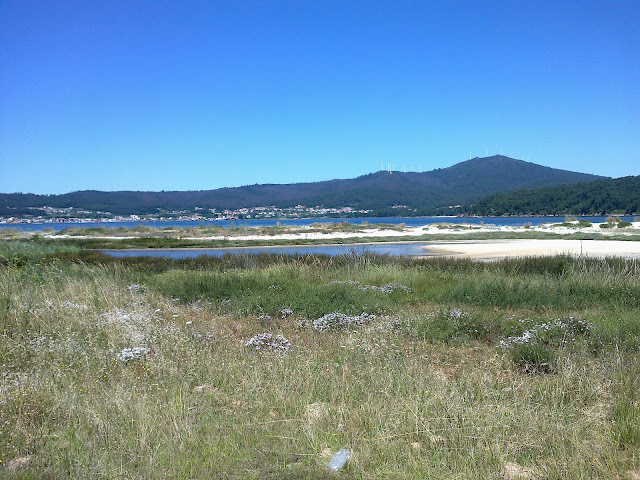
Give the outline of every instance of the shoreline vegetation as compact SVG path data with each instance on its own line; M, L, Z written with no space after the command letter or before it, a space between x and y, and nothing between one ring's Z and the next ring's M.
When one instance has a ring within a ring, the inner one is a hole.
M346 447L352 456L334 478L477 478L526 479L639 478L640 468L640 262L632 259L559 256L506 259L485 263L462 258L412 258L371 255L235 255L177 260L162 258L114 258L54 240L30 239L0 240L0 476L6 478L148 478L327 479L330 456Z
M504 251L505 256L547 255L568 253L592 255L640 255L633 247L623 246L621 242L640 242L640 221L626 222L611 216L607 221L599 224L569 217L560 223L546 223L535 226L527 225L519 227L469 224L457 224L442 222L417 227L394 224L315 223L308 226L285 226L224 228L219 226L182 228L174 227L158 228L139 226L131 228L73 227L59 231L27 231L0 229L0 239L24 240L49 245L63 245L98 250L181 249L213 249L263 247L349 245L354 246L381 243L428 242L434 246L433 252L445 255L466 255L483 259L483 248L487 256L495 259L505 241L520 242L519 246L512 246ZM598 245L606 240L608 248ZM540 240L549 240L546 248ZM580 243L578 249L576 241L590 241ZM557 240L568 240L564 244Z

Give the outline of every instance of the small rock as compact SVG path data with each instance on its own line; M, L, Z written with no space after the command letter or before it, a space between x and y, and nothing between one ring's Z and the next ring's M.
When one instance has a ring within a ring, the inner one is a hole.
M534 474L532 469L524 467L516 463L512 462L506 462L503 467L503 472L505 477L510 480L523 480L530 479L532 480L536 478Z
M200 385L193 388L193 392L196 393L206 393L210 394L217 393L218 389L217 388L207 384L203 384L205 385Z
M24 457L17 457L12 459L7 462L6 467L8 469L12 471L14 471L18 469L19 468L25 467L29 464L31 460L31 456L28 456Z
M318 402L317 403L307 404L305 411L305 417L309 422L314 423L322 420L329 416L329 411L327 407L324 403Z
M320 452L320 456L324 458L330 458L333 456L332 449L328 447L326 447Z

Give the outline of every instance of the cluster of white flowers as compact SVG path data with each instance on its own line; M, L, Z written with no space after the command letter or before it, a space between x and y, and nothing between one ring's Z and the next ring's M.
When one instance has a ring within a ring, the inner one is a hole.
M390 283L378 288L378 290L385 294L390 294L395 292L396 291L400 290L404 292L404 293L408 293L412 290L410 288L404 285L396 283Z
M291 347L291 343L284 337L280 335L274 335L270 333L263 333L255 336L248 340L245 345L258 351L266 351L287 352Z
M449 318L454 319L460 319L462 318L469 317L468 313L464 312L458 308L456 308L448 311L446 314Z
M43 358L43 356L58 355L65 357L67 364L74 364L78 365L87 364L100 355L103 348L97 344L97 337L90 335L85 335L78 332L67 332L63 335L58 335L54 333L39 333L27 331L27 334L32 335L26 344L30 352L36 357Z
M120 308L117 308L103 313L96 318L96 325L102 327L114 327L123 332L129 339L133 343L145 343L148 341L149 329L154 320L155 313L151 313L143 310L128 310Z
M214 337L214 333L212 332L204 332L206 333L198 332L197 331L192 334L193 338L207 342L211 341Z
M333 284L342 284L351 285L363 291L370 290L378 291L388 295L398 290L408 293L412 290L408 287L397 283L390 283L385 285L381 287L373 285L366 285L356 281L351 280L343 281L337 280L329 283Z
M71 310L84 311L88 310L88 306L83 304L77 304L72 302L66 301L62 301L64 302L60 302L59 306L63 308L69 309Z
M125 348L120 352L116 356L117 359L125 363L127 363L132 360L137 360L147 356L150 352L150 349L142 347L133 347L131 348Z
M285 309L280 310L280 315L283 320L294 313L292 309L287 308L283 308Z
M38 315L47 311L60 309L71 310L81 312L88 310L89 306L82 304L78 304L68 301L64 301L57 303L47 300L40 306L32 308L28 310L30 314L34 315Z
M571 316L550 320L537 325L524 331L522 335L508 337L506 341L502 340L499 345L503 348L509 348L515 345L542 342L555 342L562 346L566 344L577 336L586 336L592 332L593 326L583 320ZM519 320L522 323L529 323L529 319L524 318Z
M133 284L126 287L128 291L138 291L141 289L141 285L137 284Z
M328 330L344 330L362 326L366 322L375 318L375 315L369 314L365 312L359 315L351 316L338 312L332 312L312 321L302 320L299 324L300 327L310 327L315 330L321 332Z

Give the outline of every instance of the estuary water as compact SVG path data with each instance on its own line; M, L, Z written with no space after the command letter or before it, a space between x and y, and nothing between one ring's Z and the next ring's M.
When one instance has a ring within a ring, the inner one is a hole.
M428 243L416 242L418 243L387 243L358 245L276 246L246 247L206 249L157 249L113 250L100 250L102 252L115 257L161 257L174 259L195 258L202 255L220 257L226 254L234 255L245 254L259 254L266 253L270 254L299 255L319 254L332 256L343 255L360 255L367 253L395 256L429 256Z
M153 228L186 227L210 227L219 226L225 228L241 227L288 226L305 226L317 223L339 223L346 222L356 225L365 223L372 224L384 223L397 225L402 224L409 226L421 226L433 223L452 223L481 224L501 226L523 226L528 223L534 226L544 223L557 223L565 221L564 215L554 217L378 217L356 218L327 218L293 219L228 220L218 221L148 221L114 222L62 223L6 223L0 224L0 228L9 228L27 231L43 231L49 229L59 231L69 228L130 228L138 226L144 226ZM603 216L576 217L596 223L602 223L607 219ZM633 221L634 217L620 217L624 220Z

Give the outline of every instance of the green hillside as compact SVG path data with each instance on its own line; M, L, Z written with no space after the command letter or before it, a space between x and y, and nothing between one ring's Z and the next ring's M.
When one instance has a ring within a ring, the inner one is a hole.
M274 184L256 185L203 191L121 192L80 191L59 195L0 194L0 215L15 215L29 207L73 207L96 211L106 211L116 214L133 214L156 213L160 210L178 210L191 209L195 206L220 210L259 206L291 207L300 204L310 206L341 207L346 206L389 214L393 205L403 205L415 210L414 214L431 214L449 206L477 200L487 195L525 189L592 181L603 177L550 168L498 155L485 158L475 158L447 168L421 173L379 172L350 179L282 185Z
M543 188L491 195L479 201L466 204L461 209L461 213L486 216L491 215L549 215L554 214L593 215L620 214L635 215L640 214L640 176L630 176L616 179L608 179L572 185L566 185L550 188Z

